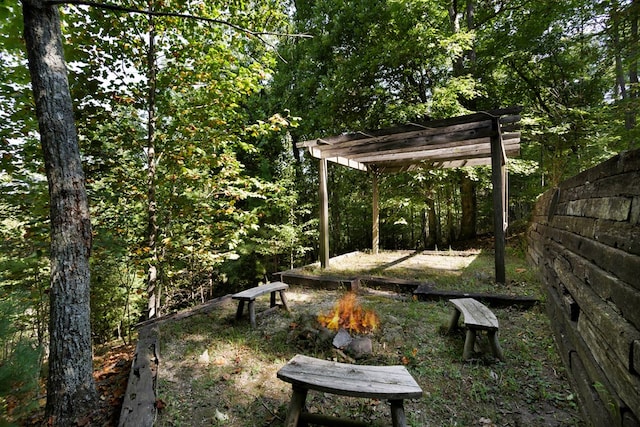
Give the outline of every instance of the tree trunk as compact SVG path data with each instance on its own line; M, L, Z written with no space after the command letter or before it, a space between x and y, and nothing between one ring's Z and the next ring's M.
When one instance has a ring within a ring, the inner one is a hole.
M639 42L638 27L638 10L640 7L638 0L634 0L629 7L630 30L629 61L629 83L630 87L629 96L631 103L630 107L627 109L626 120L626 126L627 130L635 129L636 124L636 113L635 108L639 90L638 85L639 81L638 74L638 46ZM633 139L631 139L629 147L631 148L635 145Z
M435 209L435 200L432 198L426 198L427 212L428 234L425 243L426 249L435 248L439 240L438 224L438 220Z
M147 275L147 286L148 306L147 317L150 319L158 316L160 295L158 283L158 265L157 242L158 227L157 220L156 181L155 131L156 119L156 107L155 103L156 81L155 25L153 16L149 16L149 49L147 54L148 64L148 120L147 153L147 214L148 218L147 229L147 241L150 257ZM151 11L151 3L148 7Z
M462 172L460 184L461 204L461 219L460 240L468 240L476 237L476 186L474 181L470 179L466 172Z
M97 396L93 377L90 320L90 281L89 260L91 244L91 228L88 202L63 51L59 15L56 6L45 5L42 0L23 0L24 33L47 178L49 187L51 234L50 336L49 369L46 412L48 423L55 425L76 425L76 418L94 408Z

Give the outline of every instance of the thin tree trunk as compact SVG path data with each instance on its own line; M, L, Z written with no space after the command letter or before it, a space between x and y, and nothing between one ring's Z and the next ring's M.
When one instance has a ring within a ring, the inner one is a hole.
M468 240L476 237L476 206L477 202L476 195L476 186L474 181L470 179L466 172L462 172L460 183L461 205L462 214L461 219L460 240Z
M629 96L631 104L627 111L625 120L627 131L636 127L636 119L635 102L638 98L638 92L640 89L638 86L639 81L638 74L638 53L639 48L638 19L638 11L640 7L640 1L634 0L629 7L630 31L629 61L629 81L630 87ZM632 138L629 145L631 149L636 144Z
M427 215L428 233L425 240L425 248L429 249L435 247L438 241L437 222L437 217L435 209L435 201L431 198L426 198L427 211Z
M157 243L158 226L157 221L156 180L156 137L155 133L156 117L156 107L155 103L156 83L155 23L153 16L149 16L149 36L148 59L148 125L147 148L147 178L148 182L147 193L147 213L148 217L147 238L150 258L149 263L147 279L148 311L148 319L158 316L160 295L158 283L158 266Z
M77 418L95 406L97 396L93 376L90 319L90 279L89 260L91 245L91 228L88 201L64 57L59 16L56 6L45 5L42 0L23 0L24 33L47 178L49 187L51 234L51 262L49 375L47 385L46 415L49 424L66 426L74 425Z
M626 84L623 66L622 55L622 50L623 48L620 39L620 13L618 1L613 1L611 6L610 15L612 26L611 41L614 53L615 61L615 66L616 82L615 89L616 95L619 95L622 100L626 100L627 96L626 88Z

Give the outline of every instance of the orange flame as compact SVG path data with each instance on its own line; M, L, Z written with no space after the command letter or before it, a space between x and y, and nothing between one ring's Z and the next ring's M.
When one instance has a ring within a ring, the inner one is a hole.
M336 331L341 328L360 333L373 332L379 325L379 320L377 315L374 311L366 310L360 307L356 299L356 294L352 292L348 293L335 305L333 310L324 315L322 313L317 317L320 324L332 330Z

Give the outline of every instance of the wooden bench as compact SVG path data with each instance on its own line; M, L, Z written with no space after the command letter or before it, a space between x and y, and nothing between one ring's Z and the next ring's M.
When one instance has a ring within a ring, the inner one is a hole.
M394 427L406 427L406 420L404 411L403 400L411 398L421 398L422 390L404 366L379 366L357 365L328 361L302 355L297 355L276 373L278 378L292 384L292 397L288 410L285 427L297 427L300 420L302 426L308 423L324 425L367 426L368 424L321 414L313 414L303 411L308 391L312 390L346 396L388 400L391 405L392 422Z
M454 310L450 320L449 328L449 332L454 331L458 326L458 322L461 312L464 317L464 324L466 328L466 336L463 353L463 360L469 360L472 356L476 339L476 333L482 331L486 331L489 343L493 356L500 360L504 360L503 353L498 340L499 323L494 313L487 307L478 301L472 298L460 298L458 299L451 299L448 301L454 305Z
M270 293L270 307L276 307L276 292L278 292L283 306L288 312L289 310L285 294L285 290L288 289L288 285L282 282L272 282L267 284L248 289L232 295L232 299L235 299L239 301L235 319L238 320L242 317L245 303L248 300L248 305L250 321L252 327L256 327L255 299L259 296Z

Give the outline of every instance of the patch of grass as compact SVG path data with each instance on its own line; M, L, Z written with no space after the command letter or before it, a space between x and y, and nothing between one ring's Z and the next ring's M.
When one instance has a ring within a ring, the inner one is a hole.
M494 282L495 272L494 255L490 252L477 250L467 251L453 251L447 250L435 252L383 251L377 255L365 252L355 253L345 257L340 257L331 260L328 268L322 269L316 265L299 268L296 272L312 276L340 278L366 277L371 276L403 279L430 283L440 290L468 291L528 296L539 298L543 297L535 272L526 262L519 250L508 247L505 256L505 272L508 284L499 286Z
M506 308L494 310L500 322L500 339L506 362L496 362L490 357L479 353L476 360L467 363L461 360L465 333L443 334L453 308L446 302L419 302L411 297L377 293L359 295L360 304L376 311L382 323L378 331L369 335L373 342L373 354L356 362L363 364L392 365L404 364L424 390L423 398L404 402L409 425L416 427L478 425L481 417L490 419L497 425L583 426L554 345L547 319L539 306L527 311ZM157 426L203 425L246 426L279 426L283 424L292 386L277 379L275 372L297 353L347 362L342 352L336 351L318 332L316 316L331 308L341 296L340 292L291 287L287 293L292 314L277 310L258 317L257 328L251 329L247 318L235 321L236 302L229 300L209 315L198 315L161 327L161 363L159 375L159 396L167 405L158 418ZM310 391L307 403L308 411L363 420L374 427L391 424L388 402L367 399L348 398ZM256 301L258 312L268 306L268 298Z

